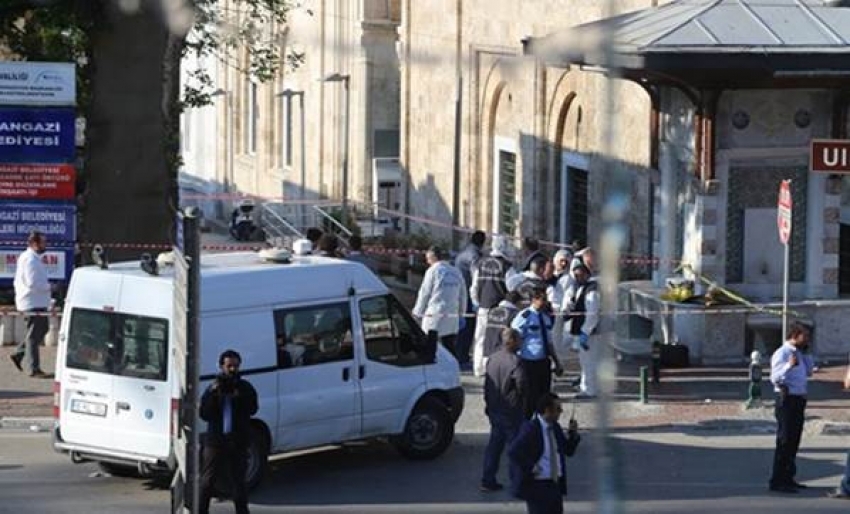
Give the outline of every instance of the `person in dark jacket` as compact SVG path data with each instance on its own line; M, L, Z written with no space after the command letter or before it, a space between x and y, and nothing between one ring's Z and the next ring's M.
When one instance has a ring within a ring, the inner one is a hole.
M479 260L474 268L472 277L473 281L469 289L471 302L477 306L477 312L473 351L473 373L477 376L483 376L485 372L485 356L484 347L490 311L500 305L508 292L506 282L507 277L512 276L515 272L508 257L509 249L509 244L506 238L500 235L494 235L492 239L490 255Z
M485 411L490 423L490 434L483 461L483 473L480 489L486 492L498 491L504 488L496 479L502 452L507 444L512 440L523 419L523 403L525 383L524 374L516 353L520 345L520 334L511 328L503 328L501 337L503 344L500 350L493 354L487 361L484 389Z
M545 268L547 263L544 257L538 257L531 262L528 270L521 273L515 274L506 279L507 291L517 291L521 297L521 307L527 307L531 302L531 293L536 289L542 289L546 291L547 297L551 296L550 292L553 288L546 281L544 277Z
M510 461L511 493L516 497L526 501L528 514L563 514L563 498L567 493L566 457L574 454L580 441L577 422L570 418L567 436L558 422L562 410L560 397L553 393L545 393L538 402L535 416L522 424L517 435L509 447L508 454Z
M372 272L377 274L377 268L374 259L362 251L363 242L361 236L354 234L349 239L349 245L350 249L345 258L350 261L359 262L369 268Z
M332 257L339 257L338 251L339 247L339 240L334 234L324 233L318 240L316 244L316 252L313 252L321 256Z
M535 238L531 237L527 237L523 240L524 258L521 262L519 270L521 272L529 271L531 267L531 263L535 260L539 259L543 259L544 262L549 260L548 256L540 249L540 242Z
M493 354L497 352L501 349L503 342L503 330L510 327L513 320L519 311L518 305L520 298L518 293L514 292L509 292L501 302L494 308L488 310L488 315L484 332L483 349L483 359L486 366L486 360Z
M236 351L226 350L219 357L220 373L212 384L203 393L200 405L200 417L209 424L203 439L199 513L207 514L215 484L223 478L229 478L236 514L249 514L246 482L247 452L251 435L251 418L258 410L257 394L252 385L238 376L242 358Z
M477 230L470 237L469 242L466 246L454 259L454 265L460 272L463 277L465 289L468 293L472 284L472 275L477 263L482 256L482 249L486 240L486 235L483 231ZM463 370L469 370L473 367L470 358L470 353L476 329L476 319L473 315L465 318L465 322L458 333L456 346L459 363ZM472 302L467 293L466 315L474 314L475 310Z

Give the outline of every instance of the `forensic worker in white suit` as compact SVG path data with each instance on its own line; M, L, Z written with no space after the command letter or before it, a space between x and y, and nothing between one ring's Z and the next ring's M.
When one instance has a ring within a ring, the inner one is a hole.
M437 332L441 343L457 358L456 341L467 306L467 297L466 284L460 271L446 260L447 254L441 247L433 246L426 252L426 260L429 265L422 282L412 314L418 319L422 328L426 333L432 330Z

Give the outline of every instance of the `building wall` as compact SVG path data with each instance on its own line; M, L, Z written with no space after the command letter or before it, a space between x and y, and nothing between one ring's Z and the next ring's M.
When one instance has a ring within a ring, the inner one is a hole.
M223 192L222 175L224 168L218 160L220 140L217 136L218 128L216 122L219 108L217 104L227 102L225 97L218 95L213 98L213 104L198 108L186 107L181 115L180 126L180 146L182 165L180 172L181 184L181 195L186 194L197 196L193 200L181 201L181 205L198 205L208 219L222 216L220 202L216 202L216 196ZM210 75L215 77L218 63L215 59L207 59L199 62L193 57L185 57L181 67L181 86L189 82L191 71L202 67L211 70ZM201 200L202 195L209 195L209 199Z
M290 12L286 27L270 28L268 36L281 38L281 51L303 54L303 63L296 67L284 66L274 81L257 85L258 134L255 152L248 147L251 79L241 71L249 64L244 51L234 61L221 67L217 78L228 96L218 109L219 164L233 191L273 198L299 199L303 191L306 199L327 198L340 200L342 196L343 143L345 123L349 123L349 200L370 201L371 164L375 130L398 131L399 82L396 49L400 11L399 0L305 0ZM325 82L320 79L335 73L349 76L349 115L346 119L346 93L343 82ZM229 133L233 132L232 171L229 162ZM304 94L286 97L279 94L286 89ZM232 112L226 102L232 102Z
M644 253L649 250L649 176L645 171L649 157L649 99L639 86L621 80L607 81L600 73L553 68L523 53L522 38L538 37L603 17L603 3L556 0L534 2L437 0L426 2L405 0L402 27L403 62L402 81L402 162L411 179L411 213L451 223L454 198L459 194L457 220L462 226L493 230L493 171L499 146L516 150L517 205L515 236L532 234L545 239L557 239L560 233L559 209L563 152L572 152L571 157L586 158L589 164L591 234L598 234L598 209L604 194L603 162L595 156L604 150L604 127L611 126L614 132L610 153L614 164L634 172L634 226L630 236L630 251ZM455 187L455 98L459 91L462 96L459 187ZM613 123L609 125L602 108L606 84L614 88ZM616 2L618 13L652 6L652 1Z

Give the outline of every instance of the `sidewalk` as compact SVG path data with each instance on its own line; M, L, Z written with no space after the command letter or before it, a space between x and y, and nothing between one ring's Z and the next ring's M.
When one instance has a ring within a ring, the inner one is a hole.
M14 352L15 346L3 346L0 350L0 420L7 418L13 418L48 417L52 416L53 392L53 380L30 378L27 372L19 372L8 357ZM46 347L42 346L40 350L41 366L44 371L52 376L55 366L56 350L55 346Z

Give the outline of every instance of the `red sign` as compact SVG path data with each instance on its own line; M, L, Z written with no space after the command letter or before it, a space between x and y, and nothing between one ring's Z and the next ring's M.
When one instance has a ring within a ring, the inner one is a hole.
M74 167L70 165L38 165L0 164L0 198L29 199L48 199L52 200L71 199L75 198L75 183L76 175Z
M835 173L850 173L850 141L846 140L811 140L810 167L810 172Z
M783 180L780 185L777 209L777 220L780 241L787 246L790 238L792 222L792 199L790 187L790 180Z

